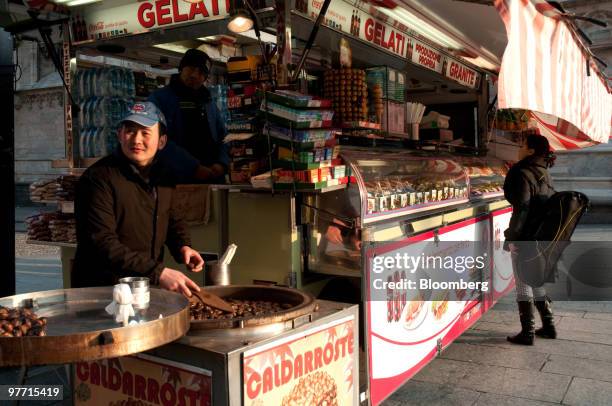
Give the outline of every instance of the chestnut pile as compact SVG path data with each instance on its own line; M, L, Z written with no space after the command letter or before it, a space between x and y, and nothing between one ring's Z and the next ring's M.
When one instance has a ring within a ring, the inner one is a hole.
M0 337L11 337L34 336L45 336L46 334L47 319L44 317L39 317L29 309L23 308L9 308L0 306Z
M318 371L305 377L300 378L298 384L293 387L290 393L283 398L281 406L299 406L306 405L329 406L338 406L337 394L338 390L337 385L333 377L324 371Z
M192 320L225 319L248 317L252 317L268 315L285 310L290 309L293 305L286 303L282 303L267 301L257 301L230 299L225 299L234 308L232 313L222 311L206 305L195 299L190 302L190 312Z

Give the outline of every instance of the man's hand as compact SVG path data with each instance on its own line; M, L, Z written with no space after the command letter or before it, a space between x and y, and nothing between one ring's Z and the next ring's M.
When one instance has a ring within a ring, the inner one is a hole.
M181 255L183 259L183 261L192 272L198 272L202 271L204 265L204 261L200 255L197 251L188 246L183 246L180 250Z
M199 165L195 172L194 177L198 180L203 181L211 179L215 176L214 172L209 168L205 166L201 165Z
M181 293L188 298L191 297L191 290L200 291L200 289L195 282L191 280L181 272L170 268L164 268L161 273L159 279L159 286L163 289L175 292Z
M343 239L341 233L341 231L339 227L334 225L330 225L327 230L325 235L327 240L333 243L339 244L343 244Z
M503 249L514 254L517 254L519 249L517 245L507 240L505 241L504 242Z
M221 177L225 175L225 168L220 164L213 164L210 168L214 175L214 177Z
M225 175L225 169L222 165L218 164L214 164L209 167L203 165L199 165L195 172L194 177L198 180L204 181L217 178Z

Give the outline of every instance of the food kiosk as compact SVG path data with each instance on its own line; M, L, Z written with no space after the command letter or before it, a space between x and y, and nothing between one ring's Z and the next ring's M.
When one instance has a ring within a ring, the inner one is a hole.
M293 93L275 93L273 85L285 84L289 76L296 75L301 93L331 98L336 121L326 127L341 144L337 158L346 168L342 182L323 181L308 185L294 181L260 187L242 183L226 185L182 185L185 213L191 217L194 248L219 255L232 242L239 248L231 267L231 282L240 286L288 287L320 300L318 308L252 327L239 322L222 328L192 329L184 338L141 355L114 361L85 361L75 366L75 402L85 404L114 391L113 400L151 401L162 395L169 402L178 395L196 398L189 390L209 391L200 404L254 404L303 404L304 398L336 404L380 404L473 323L513 286L511 268L500 244L511 213L500 189L508 166L501 160L486 156L490 72L443 46L404 24L387 12L389 7L335 0L330 3L281 1L253 7L262 31L276 42L276 70L248 67L247 77L263 95L241 93L230 100L218 86L218 105L227 109L253 107L265 125L261 130L271 153L281 145L268 126L279 110L288 115L286 106L273 106L275 96L302 101ZM66 70L82 103L78 117L66 106L69 172L76 176L102 152L112 147L112 119L127 105L116 100L145 100L147 93L166 82L186 48L200 47L214 53L213 81L222 86L227 56L261 54L261 45L251 37L228 40L226 24L235 7L231 2L146 1L132 4L118 0L83 6L75 11L65 46ZM440 242L449 244L454 255L477 247L488 259L485 268L470 273L471 280L491 283L489 291L455 292L453 297L426 297L406 290L389 288L384 299L375 298L374 279L402 279L402 273L388 269L381 275L374 269L377 256L408 252L425 244L430 249ZM407 111L407 102L423 104L456 122L450 135L430 126L420 139ZM147 384L136 390L98 378L101 370L119 369ZM344 100L346 94L352 99L349 81L362 79L369 92L356 109ZM70 243L61 243L65 288L69 288L69 274L75 245ZM351 48L353 68L332 69L339 57ZM313 43L308 41L321 9L327 11ZM289 151L294 152L296 127L289 124ZM327 235L336 226L341 237L334 242ZM59 209L70 212L74 206L62 202ZM313 170L334 166L318 163ZM109 123L98 117L104 111ZM194 277L203 286L203 275ZM235 125L230 115L227 127ZM180 267L169 259L168 266Z

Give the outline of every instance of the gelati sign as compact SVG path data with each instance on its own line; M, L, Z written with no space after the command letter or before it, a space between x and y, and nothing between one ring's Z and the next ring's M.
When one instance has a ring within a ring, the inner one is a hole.
M86 27L87 40L103 39L120 35L137 33L157 29L167 28L186 23L201 21L207 21L222 18L228 15L230 6L230 0L205 0L197 2L191 2L183 0L145 0L147 1L113 2L103 2L83 8L81 15Z

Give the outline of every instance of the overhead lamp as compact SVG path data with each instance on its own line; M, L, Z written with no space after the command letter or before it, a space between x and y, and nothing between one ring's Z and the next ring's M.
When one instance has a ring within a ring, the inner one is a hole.
M230 20L227 27L232 32L239 34L253 29L261 49L264 64L268 64L268 60L266 50L261 38L261 33L260 28L261 24L255 11L248 0L236 0L230 11Z
M249 30L253 28L254 24L254 19L249 11L244 8L244 3L241 0L235 1L233 6L230 10L230 20L227 25L228 29L232 32L237 33L241 33Z

